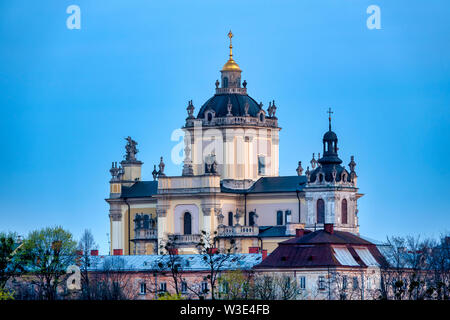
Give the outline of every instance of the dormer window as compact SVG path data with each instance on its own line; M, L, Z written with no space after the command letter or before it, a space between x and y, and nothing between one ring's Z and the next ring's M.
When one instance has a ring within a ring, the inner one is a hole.
M264 112L261 111L259 114L259 120L260 122L264 122L265 118Z
M214 119L215 113L212 109L210 109L205 112L205 117L207 121L207 122L211 122Z

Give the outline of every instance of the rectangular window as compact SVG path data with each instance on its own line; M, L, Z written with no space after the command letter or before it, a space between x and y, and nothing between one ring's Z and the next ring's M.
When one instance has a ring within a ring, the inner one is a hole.
M181 284L181 291L182 293L186 293L187 291L187 283L186 281L182 281Z
M147 283L144 282L140 283L140 293L141 295L145 295L146 293L146 284Z
M165 282L161 282L160 285L160 292L166 292L167 290L166 284Z
M283 211L279 210L278 212L277 210L277 225L283 225Z
M265 175L265 157L263 156L258 156L258 174L261 175Z
M201 289L202 293L207 293L208 291L208 282L205 281L201 283Z
M319 276L319 290L325 290L325 277L323 276Z
M286 223L288 223L292 222L291 210L286 210L285 213L285 219Z
M358 281L358 277L353 277L353 289L355 289L353 290L358 289L359 286Z
M346 290L347 288L347 283L348 279L347 281L347 276L343 276L343 281L342 286L343 290Z
M306 277L304 276L300 276L299 279L299 286L301 290L305 290L306 288Z

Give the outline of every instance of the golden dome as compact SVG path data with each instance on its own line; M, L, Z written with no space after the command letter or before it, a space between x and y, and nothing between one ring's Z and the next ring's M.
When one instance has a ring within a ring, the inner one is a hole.
M241 71L240 67L238 65L233 59L232 46L232 42L231 40L233 36L233 35L230 29L230 33L229 31L228 36L230 39L230 47L229 45L230 50L229 59L223 67L221 71Z
M237 63L231 58L230 58L223 67L222 70L223 71L241 71L241 70Z

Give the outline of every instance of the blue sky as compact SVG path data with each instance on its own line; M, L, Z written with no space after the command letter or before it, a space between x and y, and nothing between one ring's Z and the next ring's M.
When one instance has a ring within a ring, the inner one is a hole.
M62 225L78 237L85 228L91 229L103 253L107 253L109 225L107 202L110 162L123 160L125 137L129 135L139 142L139 159L144 161L143 178L150 181L153 168L161 155L168 159L175 142L170 140L171 132L184 124L188 99L192 99L197 110L214 92L214 84L227 57L227 32L232 28L235 58L242 69L251 96L266 105L273 99L277 101L279 123L283 129L280 134L280 175L294 175L298 160L306 166L313 152L320 152L322 135L327 129L327 108L334 108L333 129L338 134L341 157L346 165L351 155L355 155L360 191L366 195L359 202L360 231L365 236L383 240L388 235L421 234L428 237L450 230L450 167L447 162L450 156L450 26L448 1L321 0L317 1L174 1L58 0L41 2L17 0L0 2L0 165L3 181L0 185L0 230L13 230L25 235L31 230L45 226ZM81 7L81 30L68 30L66 8L73 3ZM366 28L367 6L377 4L381 10L381 31ZM181 167L166 161L166 172L170 175L181 175Z

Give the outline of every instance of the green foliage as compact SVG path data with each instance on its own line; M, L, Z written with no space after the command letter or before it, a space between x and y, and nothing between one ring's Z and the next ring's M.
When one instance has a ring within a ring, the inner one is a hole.
M220 289L220 298L231 300L235 300L248 299L250 292L250 277L240 270L233 270L222 274L218 281Z
M38 284L43 298L49 300L56 299L57 288L59 283L60 277L65 274L67 267L74 263L77 243L73 239L72 234L61 227L48 227L43 229L34 231L29 234L28 238L24 241L21 252L21 259L27 270L38 277L39 281Z
M10 291L5 290L0 288L0 301L5 300L14 300L14 293Z
M0 233L0 290L4 288L6 283L10 277L20 271L21 271L21 267L19 259L17 258L17 254L20 250L20 245L18 242L18 238L17 234L13 233Z
M171 294L167 292L166 292L163 294L159 295L158 300L185 300L185 298L180 294Z

